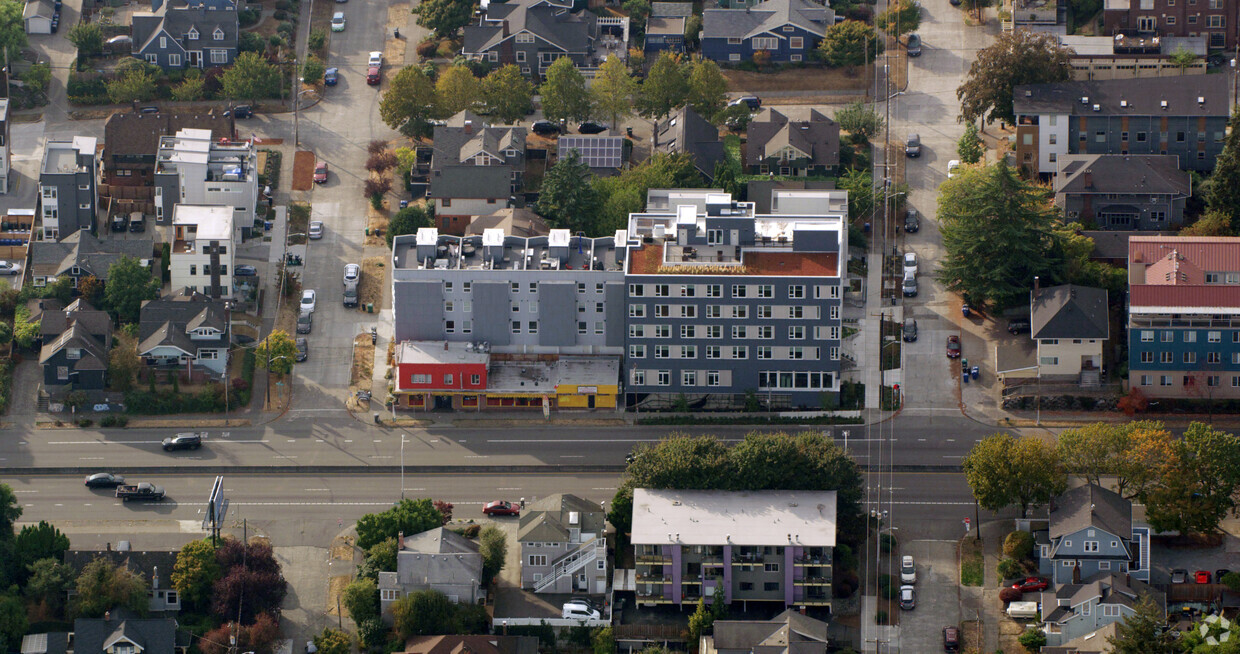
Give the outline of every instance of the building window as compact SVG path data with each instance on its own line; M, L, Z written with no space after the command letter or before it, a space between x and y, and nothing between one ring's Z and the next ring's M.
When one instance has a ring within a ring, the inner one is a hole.
M794 340L800 340L805 338L805 327L800 325L789 326L789 339Z
M529 555L528 557L530 566L537 566L542 567L547 565L547 555Z
M223 64L227 63L228 59L227 51L215 49L210 51L210 62L213 64Z
M714 387L720 386L720 371L707 371L707 386Z
M670 357L670 346L666 345L656 345L654 352L655 358L665 359Z
M758 285L758 293L757 297L762 298L774 298L773 285Z
M1153 352L1145 351L1140 353L1140 359L1141 363L1153 363L1154 358L1153 356Z
M1143 330L1140 334L1140 338L1141 342L1154 342L1154 331L1150 330Z
M756 346L756 358L762 360L773 358L773 348L770 346Z
M1140 375L1140 386L1148 386L1152 385L1152 379L1150 375Z
M757 319L771 319L773 312L773 308L769 305L761 305L756 308L755 314Z
M668 370L659 370L657 376L657 386L669 386L671 382L671 372Z
M214 40L219 41L223 41L225 37L225 34L223 30L218 27L213 33Z
M743 285L733 285L732 287L731 296L734 298L742 298L747 297L747 287Z
M1196 352L1185 352L1183 355L1183 363L1188 364L1194 364L1196 361Z
M795 50L804 49L804 37L790 37L789 42L789 48Z
M1207 334L1207 341L1210 343L1217 343L1221 342L1221 331L1209 331Z
M645 370L634 370L632 373L632 383L636 386L641 386L645 385Z
M399 599L399 590L395 589L381 589L381 601L394 601Z
M1183 341L1186 343L1195 343L1197 340L1197 333L1194 331L1186 331L1183 335Z
M780 571L780 567L779 563L764 563L764 572L771 573L777 573Z
M630 358L645 358L645 345L637 344L633 345L630 345L629 354Z
M1165 351L1160 353L1160 363L1168 364L1173 363L1174 357L1174 353Z
M521 334L521 321L512 321L511 326L511 330L513 334Z
M533 334L538 334L538 321L528 321L527 327L528 333Z
M471 385L475 386L480 385L480 375L476 374L472 374L470 380Z
M697 386L697 375L696 371L682 371L682 386Z
M706 297L715 298L722 297L721 292L722 288L720 284L711 284L706 286Z
M1087 541L1089 540L1083 542L1084 552L1098 552L1098 541Z
M720 346L715 345L705 346L706 359L717 359L721 358L721 350Z
M1172 379L1170 375L1160 375L1160 386L1168 387L1172 385Z
M169 54L169 66L174 67L179 67L181 64L181 54Z

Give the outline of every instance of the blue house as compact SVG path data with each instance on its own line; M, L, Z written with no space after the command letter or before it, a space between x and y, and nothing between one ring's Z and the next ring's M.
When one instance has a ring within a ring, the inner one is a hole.
M1114 492L1093 483L1066 491L1051 501L1049 515L1049 531L1039 537L1039 573L1050 577L1055 585L1076 583L1099 574L1121 573L1146 582L1149 578L1149 528L1133 526L1131 502Z
M236 4L229 0L152 0L152 12L134 13L132 20L132 55L165 69L207 68L230 65L238 55L239 19Z
M681 53L685 52L685 33L688 18L693 15L693 5L689 2L653 2L646 26L644 46L644 51L648 53L663 51Z
M1043 630L1046 635L1048 646L1056 647L1099 630L1107 625L1123 621L1135 614L1137 605L1143 597L1148 595L1165 614L1166 597L1164 593L1129 575L1115 572L1103 572L1088 578L1062 584L1052 591L1046 591L1041 596Z
M808 0L767 0L750 7L722 9L708 9L703 12L703 27L701 35L702 56L720 63L738 63L752 59L756 52L765 50L776 63L807 61L825 34L826 29L835 23L835 13L828 5Z

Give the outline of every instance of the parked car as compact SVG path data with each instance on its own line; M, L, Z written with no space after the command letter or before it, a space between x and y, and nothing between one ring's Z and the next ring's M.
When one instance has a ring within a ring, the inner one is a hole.
M961 345L959 335L948 335L946 342L946 354L948 358L959 358L961 355Z
M311 333L312 327L312 314L305 313L299 316L296 323L296 333L301 334L307 334Z
M303 314L314 313L316 306L317 292L313 289L308 289L303 291L299 305L300 311Z
M308 238L314 240L318 240L322 238L324 233L324 225L322 221L310 221L308 229Z
M333 67L325 70L324 77L324 84L328 86L335 86L338 82L338 68Z
M958 652L960 647L960 633L958 627L953 626L943 627L943 643L945 652Z
M320 184L325 183L328 179L328 165L326 161L321 161L316 164L314 172L314 182Z
M104 472L106 473L97 473L87 476L85 479L84 485L89 488L114 488L125 483L125 479L123 476Z
M608 130L608 126L604 123L595 122L591 121L587 121L580 124L578 128L579 133L588 135L601 133Z
M916 584L916 576L914 560L913 556L909 555L904 555L901 560L900 575L900 580L902 584Z
M562 619L592 620L598 620L601 616L600 611L591 609L577 603L565 603L562 607Z
M1042 578L1034 576L1030 576L1013 584L1011 587L1022 592L1030 592L1046 590L1049 586L1048 581Z
M918 272L918 259L915 252L910 251L903 254L903 272L905 276L911 275L916 275Z
M336 32L341 32L345 30L346 20L343 12L335 12L332 17L331 22L331 31Z
M489 502L484 506L483 511L484 515L493 516L501 515L506 516L519 516L520 510L520 506L516 503L500 500Z
M560 132L559 126L554 122L543 120L533 122L531 129L536 135L547 136L557 134Z
M145 232L145 220L143 216L139 214L134 214L129 221L129 232L134 233L141 233Z
M916 605L914 585L902 585L899 590L899 605L902 610L912 610Z
M377 66L381 67L383 64L383 53L380 51L370 51L368 57L368 66Z
M916 297L918 294L918 282L915 274L906 274L902 283L902 293L904 297Z
M205 434L204 432L186 432L184 433L179 433L171 437L165 438L162 443L162 447L166 451L182 450L186 449L195 450L200 448Z
M358 281L360 277L360 265L353 263L349 263L344 266L343 281L346 284L354 283Z
M1031 321L1026 318L1017 318L1008 321L1007 329L1011 334L1030 333L1031 331Z
M905 318L903 325L903 332L902 337L904 342L916 342L918 335L918 329L916 320L912 318Z
M1212 577L1210 572L1205 570L1199 570L1194 573L1195 584L1208 584L1212 583Z
M19 275L22 269L21 264L14 262L0 261L0 275Z
M111 223L111 231L116 232L126 232L128 225L128 219L126 215L122 213L122 214L113 215Z
M1173 569L1171 572L1171 583L1176 584L1188 582L1188 572L1184 569Z
M905 152L906 156L915 158L920 156L921 150L920 136L916 133L910 133L906 139Z
M762 102L759 97L750 95L737 98L728 103L729 107L743 104L747 106L750 111L758 111L761 107Z
M922 45L921 38L916 34L909 34L907 38L907 55L910 57L916 57L921 55L922 51Z
M956 175L956 171L961 165L959 160L949 160L947 167L947 176L949 179L954 177Z
M257 270L255 266L251 265L239 265L234 268L234 276L242 277L251 276L257 276Z
M916 209L908 209L905 214L904 227L905 232L910 233L915 233L919 231L920 225L919 214Z
M295 359L298 362L302 362L308 360L308 339L303 337L297 337L295 341L297 352Z
M369 66L367 70L367 76L366 80L368 85L378 85L381 81L381 66Z
M586 597L575 597L566 601L565 604L577 604L587 608L587 609L602 612L604 607Z
M232 116L236 119L244 119L253 117L253 112L250 105L237 105L231 110Z

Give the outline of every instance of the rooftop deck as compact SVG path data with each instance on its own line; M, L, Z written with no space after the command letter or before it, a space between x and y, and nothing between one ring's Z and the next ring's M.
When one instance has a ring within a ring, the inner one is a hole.
M631 250L630 274L725 275L830 277L840 276L839 259L837 253L817 252L792 252L786 247L766 249L761 245L750 247L722 246L691 247L653 242ZM686 255L686 250L694 250Z
M562 262L559 258L551 255L551 249L546 236L528 238L504 237L502 259L495 263L483 256L483 235L459 236L439 235L436 243L436 256L431 260L417 260L417 243L412 239L399 239L393 244L394 268L399 269L428 270L572 270L621 271L624 265L616 259L622 252L616 252L613 237L590 238L574 236L569 239L567 259Z

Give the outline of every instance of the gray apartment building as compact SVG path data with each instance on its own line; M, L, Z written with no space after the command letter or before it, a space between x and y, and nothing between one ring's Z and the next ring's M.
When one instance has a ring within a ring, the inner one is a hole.
M1161 230L1182 225L1187 198L1192 194L1192 179L1188 172L1180 170L1177 157L1169 155L1067 155L1059 158L1059 169L1054 180L1054 203L1064 214L1068 221L1094 225L1103 230Z
M632 531L635 560L636 601L645 604L693 604L701 598L712 603L716 587L721 586L726 603L756 601L831 609L832 551L836 543L836 491L781 491L654 490L634 489Z
M1229 113L1229 84L1213 75L1184 75L1174 77L1037 84L1016 86L1014 93L1014 109L1016 117L1016 154L1019 164L1032 172L1048 176L1056 172L1059 158L1069 154L1172 155L1177 157L1181 169L1208 172L1214 168L1215 160L1222 149Z
M607 572L605 512L601 506L571 494L555 494L532 503L523 510L519 523L518 536L521 558L521 588L540 593L574 593L601 594L607 591Z
M67 141L49 141L46 145L40 170L40 210L43 238L55 240L81 229L93 230L96 208L96 154L97 138L77 136Z

